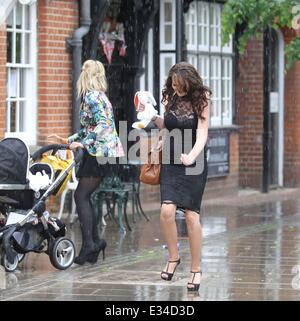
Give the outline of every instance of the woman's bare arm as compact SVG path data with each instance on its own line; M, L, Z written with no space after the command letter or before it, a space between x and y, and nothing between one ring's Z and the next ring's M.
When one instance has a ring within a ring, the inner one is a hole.
M205 120L198 119L197 135L196 142L190 153L193 159L196 159L203 149L207 141L208 135L209 114L209 107L207 106L204 110L203 115L205 118Z
M204 109L203 114L204 118L205 116L205 120L199 119L198 118L197 136L195 144L189 154L182 154L181 156L181 160L183 164L187 166L193 164L197 157L203 149L207 141L208 136L209 112L209 105Z
M153 118L153 121L158 128L161 129L165 128L164 119L164 118L158 115L157 116L156 115L154 120Z

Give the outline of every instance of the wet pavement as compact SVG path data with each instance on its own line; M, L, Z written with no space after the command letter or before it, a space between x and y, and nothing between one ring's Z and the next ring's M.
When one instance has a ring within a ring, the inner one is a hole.
M122 234L115 223L107 218L107 226L100 232L108 244L104 262L101 255L96 265L87 263L83 266L74 265L64 271L56 270L51 264L47 254L28 253L15 272L11 273L0 271L0 300L9 301L43 300L134 301L191 301L224 300L300 300L300 191L287 197L274 199L270 196L261 201L257 195L244 200L242 205L237 202L217 203L205 202L202 213L204 240L202 254L202 264L203 276L199 294L188 294L186 289L190 268L190 261L188 241L185 237L178 238L181 261L171 282L160 280L160 273L167 259L167 251L163 246L164 242L159 227L159 211L154 210L159 204L153 204L147 207L147 213L151 219L149 223L141 216L135 223L131 223L133 231ZM80 235L78 222L68 226L68 236L76 243L76 248L80 249Z

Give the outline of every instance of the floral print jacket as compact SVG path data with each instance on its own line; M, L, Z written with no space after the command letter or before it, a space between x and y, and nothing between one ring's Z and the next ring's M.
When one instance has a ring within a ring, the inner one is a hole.
M116 130L112 106L105 93L97 91L88 91L84 98L82 107L79 115L82 128L76 133L68 138L68 143L71 143L75 141L82 143L90 155L94 156L115 157L121 157L125 155L121 142Z

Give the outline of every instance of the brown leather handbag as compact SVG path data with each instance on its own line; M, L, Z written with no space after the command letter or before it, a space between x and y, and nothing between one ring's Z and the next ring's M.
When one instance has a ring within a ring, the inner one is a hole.
M152 163L151 160L151 151L148 155L148 161L146 164L142 164L139 178L141 182L151 185L156 185L160 184L160 170L161 166L162 152L160 151L159 153L158 162Z

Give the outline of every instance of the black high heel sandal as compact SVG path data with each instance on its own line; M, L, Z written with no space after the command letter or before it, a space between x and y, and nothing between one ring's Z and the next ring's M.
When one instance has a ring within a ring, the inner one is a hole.
M82 248L80 251L79 255L74 259L74 263L81 265L82 265L87 261L88 261L91 256L95 253L95 249L92 249Z
M168 261L167 267L166 271L162 271L161 274L161 278L166 281L171 281L175 272L175 271L177 267L180 263L180 257L178 260L172 261ZM168 272L167 273L169 266L170 263L176 263L176 264L172 273ZM165 275L166 273L167 277L163 276L164 273Z
M200 273L202 278L202 271L201 270L199 271L194 272L192 271L189 272L193 273L193 277L192 282L188 282L187 284L187 288L188 292L197 292L199 291L200 283L193 283L194 281L195 275L198 273ZM192 285L192 287L189 287L189 285Z
M103 251L103 261L105 258L105 249L107 245L106 241L103 239L101 239L98 245L98 249L89 256L87 260L90 263L96 263L98 259L99 254Z

